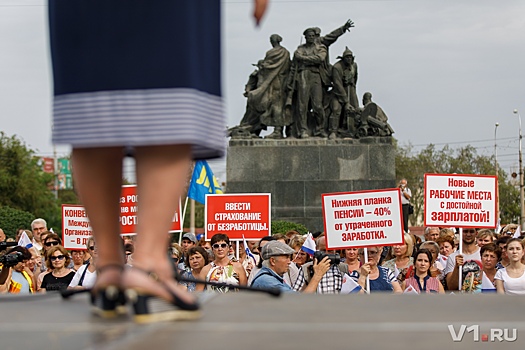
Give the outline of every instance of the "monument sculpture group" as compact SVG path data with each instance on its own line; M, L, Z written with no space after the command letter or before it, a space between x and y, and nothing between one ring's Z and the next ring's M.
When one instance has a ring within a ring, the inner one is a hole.
M283 38L277 34L270 35L271 48L262 59L258 61L245 86L246 110L240 125L229 130L230 137L227 158L227 193L271 193L272 219L302 223L312 231L324 231L321 195L328 193L358 191L395 187L395 149L393 145L392 131L385 113L373 100L370 92L364 93L361 102L357 95L358 67L354 54L348 47L330 64L329 47L354 26L350 19L342 26L323 36L320 29L315 27L304 30L304 41L292 54L281 45ZM269 128L273 128L273 133L263 132Z
M244 95L247 99L246 111L240 125L228 130L232 139L259 138L262 130L273 127L274 131L265 139L297 138L305 139L312 137L333 139L342 138L360 138L368 136L390 136L393 132L385 113L372 99L372 95L369 91L364 94L361 107L359 104L356 87L358 78L358 68L353 52L347 47L334 65L330 64L328 47L355 25L350 19L345 24L325 36L321 36L321 31L318 27L307 28L303 33L306 42L296 49L291 60L289 51L281 45L282 37L277 34L270 35L270 43L272 47L256 65L255 71L249 76Z

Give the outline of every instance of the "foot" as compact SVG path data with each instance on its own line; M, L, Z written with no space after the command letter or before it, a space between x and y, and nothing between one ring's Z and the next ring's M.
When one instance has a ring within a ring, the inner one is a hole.
M337 134L334 132L333 132L327 137L331 140L333 140L337 138Z
M166 272L158 268L152 270L146 269L136 266L125 270L123 277L123 287L126 289L133 289L142 293L157 296L169 302L174 302L172 293L183 302L188 304L192 304L196 303L197 299L178 285L176 281L172 277L172 271L170 267Z
M308 133L304 132L302 134L301 132L300 138L303 139L309 138L309 137Z

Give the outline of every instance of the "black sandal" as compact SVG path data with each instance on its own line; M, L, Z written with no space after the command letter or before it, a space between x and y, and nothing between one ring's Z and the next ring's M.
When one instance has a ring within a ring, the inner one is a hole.
M145 274L157 283L161 285L171 296L171 302L150 293L142 291L140 288L127 288L125 293L128 300L132 303L134 314L134 321L138 323L148 323L181 320L192 320L200 317L199 306L198 302L188 303L179 298L169 287L169 286L160 279L156 273L133 266L132 268Z
M91 296L92 312L100 317L108 319L127 314L126 299L122 289L119 285L112 284L107 286L95 289L91 289ZM113 264L102 266L97 268L97 275L107 269L118 269L121 273L125 267L123 265Z

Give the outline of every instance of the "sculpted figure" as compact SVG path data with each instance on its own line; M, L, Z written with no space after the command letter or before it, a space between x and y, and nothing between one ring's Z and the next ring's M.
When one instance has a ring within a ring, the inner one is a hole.
M260 113L258 113L256 108L250 103L250 99L248 98L245 113L240 123L240 125L229 129L229 135L233 138L258 138L261 131L267 129L261 122ZM260 67L262 64L263 60L259 60L257 64L252 65L258 67L251 73L245 86L244 96L249 98L249 93L257 88L258 84Z
M274 126L274 132L265 138L283 138L283 127L291 124L292 120L291 115L284 113L285 93L286 80L290 69L290 55L288 50L280 45L282 37L277 34L270 35L270 42L273 48L266 52L265 58L258 61L256 70L251 74L245 88L244 96L247 97L247 105L245 114L239 126L230 130L230 136L237 138L256 137L260 134L261 130L266 130L267 126Z
M359 136L391 136L394 132L390 125L388 123L388 118L382 109L382 108L372 101L372 95L370 92L366 92L363 96L363 107L360 114L359 120L360 124L358 132Z
M308 127L308 113L310 104L313 111L314 119L314 126L312 132L313 136L328 137L324 129L325 119L325 114L323 106L323 88L321 76L321 67L325 61L327 53L327 48L316 41L315 32L313 28L308 28L304 32L306 43L299 46L295 52L290 73L289 96L286 104L290 105L294 91L296 92L296 102L298 110L295 122L297 135L301 138L308 138L310 134Z
M331 103L331 114L329 120L329 138L333 139L337 137L337 131L340 125L345 123L349 131L352 135L355 131L354 120L355 111L359 108L356 91L356 87L358 75L357 65L354 60L354 56L351 50L346 47L343 55L338 57L339 61L335 63L332 70L333 91L333 97ZM345 116L347 117L344 123L341 121Z

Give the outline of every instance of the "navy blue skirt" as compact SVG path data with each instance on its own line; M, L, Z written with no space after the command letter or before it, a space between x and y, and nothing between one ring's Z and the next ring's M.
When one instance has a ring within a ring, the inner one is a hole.
M210 158L223 155L225 146L225 126L220 75L220 0L49 0L50 39L54 81L53 142L60 144L69 144L76 148L120 146L129 147L155 145L192 144L195 158Z

